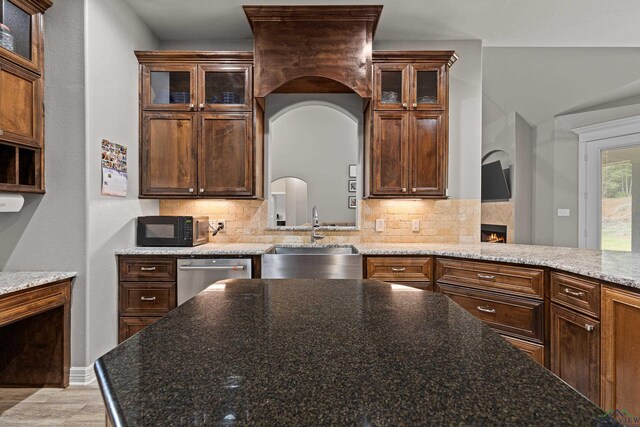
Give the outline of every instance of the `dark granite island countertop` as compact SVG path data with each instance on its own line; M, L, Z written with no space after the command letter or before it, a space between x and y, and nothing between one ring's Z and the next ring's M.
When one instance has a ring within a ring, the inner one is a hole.
M209 288L97 360L95 367L111 420L116 426L213 425L591 425L603 411L501 338L488 327L443 295L366 280L228 280Z

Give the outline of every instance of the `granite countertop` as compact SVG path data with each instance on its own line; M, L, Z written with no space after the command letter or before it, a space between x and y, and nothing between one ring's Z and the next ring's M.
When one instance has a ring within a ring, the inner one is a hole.
M361 255L433 255L515 263L552 268L586 276L633 288L640 289L640 253L590 250L586 249L529 245L480 243L476 244L388 244L357 243L353 245ZM257 255L261 255L271 248L274 244L209 244L188 248L169 248L137 247L116 251L117 255ZM314 246L310 244L286 244L285 246ZM344 244L322 244L319 246L348 246Z
M0 295L18 291L58 281L75 277L78 273L74 272L50 271L0 271Z
M274 244L244 243L207 243L207 244L191 247L134 247L125 249L117 250L115 255L182 255L186 256L195 255L261 255Z
M95 367L109 413L116 425L140 426L145 425L418 425L592 425L602 411L572 388L505 341L495 332L443 295L369 280L253 280L228 280L207 289L97 360Z

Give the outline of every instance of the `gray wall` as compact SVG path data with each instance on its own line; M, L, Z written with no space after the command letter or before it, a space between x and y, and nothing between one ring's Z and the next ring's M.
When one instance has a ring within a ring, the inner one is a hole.
M83 0L65 0L56 2L45 14L45 160L46 166L45 173L46 195L25 195L25 205L20 213L0 213L0 270L70 270L79 272L72 290L72 366L86 366L87 357L86 338L86 301L87 297L86 252L85 154L84 69L84 14Z
M138 199L138 64L133 50L157 49L158 42L151 32L123 0L95 0L87 3L87 88L86 92L87 122L86 194L88 213L87 247L89 292L88 316L89 342L89 363L117 344L117 271L114 250L135 245L135 218L140 215L158 215L158 201ZM103 138L128 147L128 196L124 198L101 196L101 142Z
M455 50L459 57L458 61L451 66L449 82L450 93L449 100L449 176L448 185L450 197L454 199L480 199L481 187L480 179L481 167L482 131L482 42L478 40L434 41L384 41L380 40L374 42L373 49L378 50Z
M356 210L347 208L347 197L359 194L348 192L347 184L349 179L348 164L357 164L362 151L363 129L362 99L356 94L274 94L267 97L265 116L267 125L266 129L268 176L268 182L278 178L289 176L297 177L307 182L308 208L309 223L313 205L318 206L320 222L356 223ZM327 106L323 103L330 103L336 108Z
M253 39L244 39L240 40L161 40L159 48L163 50L192 50L213 51L217 50L230 51L236 50L241 51L253 51Z

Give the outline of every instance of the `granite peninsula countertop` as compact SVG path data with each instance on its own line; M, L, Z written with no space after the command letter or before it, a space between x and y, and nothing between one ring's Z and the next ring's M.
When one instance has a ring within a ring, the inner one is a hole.
M109 413L116 425L140 426L145 425L501 425L592 425L603 411L443 295L369 280L253 280L230 280L206 290L98 359L95 368Z
M54 271L0 271L0 295L1 295L58 281L75 277L78 273L74 272Z
M640 253L592 250L573 248L530 245L481 243L477 244L424 244L356 243L352 245L363 255L432 255L514 263L553 268L633 288L640 289ZM210 244L188 248L135 247L117 251L116 255L176 255L180 256L201 255L261 255L275 244L237 244ZM346 244L321 244L321 246L345 246ZM313 246L298 244L287 244L283 246Z

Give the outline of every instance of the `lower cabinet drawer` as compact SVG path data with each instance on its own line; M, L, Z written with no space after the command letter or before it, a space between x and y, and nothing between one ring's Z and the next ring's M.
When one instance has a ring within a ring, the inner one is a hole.
M439 290L476 317L495 329L508 335L525 338L539 343L543 343L543 327L544 305L543 301L520 298L455 286L439 284Z
M161 319L161 317L120 317L119 324L119 343L124 341L143 329Z
M176 307L176 284L163 282L120 282L120 315L139 315L144 316L163 315Z
M431 281L431 257L368 257L366 270L367 278L390 282L395 281L420 281L427 282Z
M544 345L534 343L527 341L504 335L501 335L504 339L535 361L544 366Z

